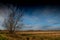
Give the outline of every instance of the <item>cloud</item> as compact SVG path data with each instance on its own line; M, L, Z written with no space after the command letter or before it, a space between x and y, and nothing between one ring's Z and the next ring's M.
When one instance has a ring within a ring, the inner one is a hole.
M53 30L53 29L58 29L59 27L57 24L60 24L58 20L59 19L59 16L58 15L54 15L53 12L56 11L56 9L46 9L42 11L42 13L40 14L39 15L37 13L39 13L39 12L37 12L33 15L32 16L28 15L26 16L26 15L24 16L24 20L27 20L25 21L25 25L26 23L29 24L29 25L26 26L26 31L27 29L30 30L31 29L31 30L48 30L49 29ZM28 23L27 22L30 22L30 24ZM56 25L56 26L53 26L53 25ZM36 16L37 14L38 16ZM52 13L50 14L50 13ZM26 21L28 21L26 22ZM41 25L41 24L43 24ZM34 13L34 12L33 13ZM45 19L46 19L46 20ZM31 24L31 25L30 24ZM57 26L58 26L58 27ZM24 28L25 29L25 28Z
M60 26L55 25L53 26L47 27L46 31L47 30L60 30Z
M36 25L26 25L20 30L60 30L60 26L55 25L51 26L47 25L49 26L45 25L47 26L42 26L38 24L34 24Z
M24 25L24 27L20 30L44 30L44 29L40 24L36 24L34 25Z
M47 19L47 22L50 24L54 24L58 22L57 20L53 19Z
M54 16L52 17L48 18L50 17L46 18L46 21L50 24L60 24L60 21L58 20L60 20L58 16Z
M5 28L2 27L4 20L4 19L1 15L0 17L0 28L1 30Z
M4 22L5 17L6 19L9 13L9 10L5 7L0 7L0 28L1 30L6 29L2 26Z
M33 16L23 16L23 21L26 25L26 23L29 24L29 23L35 25L33 24L37 24L39 21L40 23L40 21L39 17Z

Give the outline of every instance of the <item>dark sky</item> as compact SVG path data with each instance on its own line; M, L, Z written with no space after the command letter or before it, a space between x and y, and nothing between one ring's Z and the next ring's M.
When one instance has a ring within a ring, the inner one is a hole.
M7 2L5 1L5 2L2 2L0 3L0 7L1 7L1 5L3 5L3 7L2 8L0 8L0 29L3 29L2 25L5 17L7 17L8 14L9 12L9 10L7 9L7 7L5 6L4 5L9 5L10 6L10 5L13 5L14 7L17 6L18 8L20 8L19 10L21 10L22 8L24 15L22 19L23 19L24 27L22 28L22 30L59 30L60 29L60 5L59 5L59 2L56 1L47 1L47 0L44 1L9 1ZM3 5L3 4L5 4Z

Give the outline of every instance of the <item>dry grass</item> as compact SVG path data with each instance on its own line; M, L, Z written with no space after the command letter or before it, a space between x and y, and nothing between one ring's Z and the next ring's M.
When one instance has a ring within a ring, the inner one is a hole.
M0 34L1 36L7 38L9 40L60 40L60 31L22 31L16 32L12 34L10 34L6 31L3 32L3 30Z

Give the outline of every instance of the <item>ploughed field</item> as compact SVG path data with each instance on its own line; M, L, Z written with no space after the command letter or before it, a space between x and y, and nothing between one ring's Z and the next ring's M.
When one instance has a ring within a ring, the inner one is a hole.
M10 34L5 31L3 32L0 33L0 34L2 38L6 38L5 40L60 40L60 31L16 31L15 33L11 34ZM1 39L1 38L0 37L0 39ZM4 39L2 39L2 40L3 40Z

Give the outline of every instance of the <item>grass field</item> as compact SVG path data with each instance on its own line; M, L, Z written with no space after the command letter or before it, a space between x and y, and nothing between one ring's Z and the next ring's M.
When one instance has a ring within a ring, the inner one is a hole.
M0 40L60 40L60 31L22 31L16 32L12 34L7 33L9 32L3 31L1 32L0 33Z

